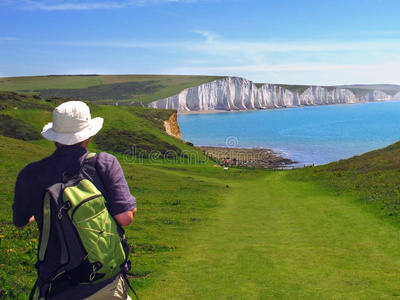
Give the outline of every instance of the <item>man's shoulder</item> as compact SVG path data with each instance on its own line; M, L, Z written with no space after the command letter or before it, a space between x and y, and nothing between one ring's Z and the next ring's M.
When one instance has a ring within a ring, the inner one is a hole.
M27 165L20 171L19 176L29 177L30 176L37 176L38 174L39 173L44 170L45 166L47 166L50 160L51 155L50 157L46 157L38 161L30 163Z
M97 154L97 161L104 164L112 164L117 158L113 155L109 153L105 152L100 152L98 153Z
M115 162L118 162L117 158L113 155L106 152L101 152L97 153L97 167L103 170L108 170L112 168L115 164Z

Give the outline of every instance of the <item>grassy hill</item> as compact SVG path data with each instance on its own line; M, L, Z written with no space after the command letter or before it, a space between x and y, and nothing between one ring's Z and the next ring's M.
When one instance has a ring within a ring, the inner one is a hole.
M201 153L183 142L165 134L162 124L172 112L134 107L102 106L90 103L93 117L100 116L105 118L103 134L89 144L91 151L109 151L116 155L123 168L132 193L138 200L138 211L133 224L125 231L132 249L133 269L128 274L141 299L393 299L399 296L400 241L398 237L400 226L398 215L398 194L400 190L400 144L328 165L292 171L277 172L254 169L223 169L205 160ZM54 152L54 144L34 135L51 119L51 110L63 99L54 99L48 102L33 96L25 96L14 93L2 93L0 99L0 205L0 299L26 299L36 276L33 266L36 259L38 236L36 224L17 231L12 224L13 189L18 172L28 163L42 158ZM176 151L178 160L149 156L141 158L123 155L126 150L131 150L131 143L144 150L156 149L161 153L166 147Z
M99 116L104 117L105 121L102 131L94 138L90 145L90 150L95 152L108 151L116 155L123 166L125 174L134 194L138 199L140 207L139 221L136 226L126 232L130 236L134 253L132 258L150 255L152 263L149 269L147 259L141 260L142 267L136 267L130 276L139 280L153 270L153 264L157 266L162 263L153 254L174 251L175 241L172 236L178 236L202 217L199 214L203 207L214 206L214 198L205 192L213 188L212 184L199 187L199 182L190 177L186 183L181 184L181 178L172 176L166 181L163 173L148 168L148 166L157 166L163 168L176 164L203 164L205 157L193 147L166 134L162 122L168 119L173 111L129 107L103 106L89 103L93 117ZM39 133L44 125L51 121L52 111L63 99L47 102L36 96L21 95L14 92L0 93L0 196L1 200L0 205L0 299L26 299L35 278L33 265L36 258L36 248L38 244L38 233L35 225L19 231L12 224L12 214L13 190L17 174L27 163L39 160L51 154L55 148L53 143L42 138ZM185 198L190 193L191 202L175 199L178 191ZM177 156L163 157L164 151L173 151ZM132 156L133 145L140 155ZM163 238L167 235L171 236L167 241Z
M94 101L98 103L106 103L135 104L141 106L142 104L168 97L177 94L183 90L190 87L196 86L222 78L217 76L155 75L78 75L74 76L48 76L0 78L0 91L10 91L19 92L37 95L45 99L54 97L65 98L77 98L83 100Z
M396 222L400 222L400 141L383 149L381 149L348 159L313 168L307 168L293 174L293 178L321 183L339 195L343 194L355 196L362 202L370 204L383 216L388 217Z

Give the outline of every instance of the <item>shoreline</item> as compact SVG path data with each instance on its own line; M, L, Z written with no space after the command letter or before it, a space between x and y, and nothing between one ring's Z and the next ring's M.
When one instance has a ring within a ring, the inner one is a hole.
M271 169L282 168L294 167L297 162L287 158L282 157L277 153L270 149L264 148L239 148L223 147L201 146L194 146L199 149L209 157L214 160L218 163L223 164L225 158L229 157L230 161L229 165L232 166L244 167L265 168Z
M200 114L208 114L225 113L238 112L253 111L257 111L255 110L203 110L199 111L177 111L177 114L179 115L183 115Z
M177 111L178 116L179 115L203 114L225 113L246 112L264 111L271 110L288 109L297 108L320 107L328 106L349 105L380 103L395 102L400 102L400 100L398 99L393 99L391 100L385 100L367 101L351 103L338 103L330 104L308 105L296 106L276 107L264 108L260 108L241 110L211 110L189 111Z

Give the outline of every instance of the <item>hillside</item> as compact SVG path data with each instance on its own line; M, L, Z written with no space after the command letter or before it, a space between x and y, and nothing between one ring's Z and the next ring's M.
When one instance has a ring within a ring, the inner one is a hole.
M133 223L125 232L132 249L130 258L133 262L129 276L141 299L313 299L391 299L398 294L400 259L399 221L397 209L400 173L396 170L400 165L400 143L357 157L323 166L292 171L272 171L230 168L226 170L206 161L203 155L185 143L166 134L163 124L174 111L154 110L137 107L100 106L89 102L94 117L101 116L105 118L103 133L89 145L91 151L111 151L120 161L132 192L138 200L138 212ZM17 231L12 224L13 189L18 172L28 163L42 158L54 152L54 144L35 135L51 118L51 110L63 99L53 99L47 102L37 97L10 93L1 93L0 130L0 251L0 299L26 299L36 276L34 270L38 237L36 224ZM160 153L161 157L151 155L131 156L132 144L149 154ZM167 148L177 153L176 160L161 153Z
M139 282L148 273L152 273L161 262L155 257L150 262L143 256L173 251L176 246L176 240L171 235L181 234L195 223L189 220L199 218L200 206L205 207L212 206L211 201L215 201L212 195L218 196L218 191L206 192L215 189L214 185L199 186L199 181L190 178L183 184L180 177L170 176L166 182L164 174L156 170L149 169L149 166L164 168L170 165L200 164L206 158L194 148L179 140L166 134L163 122L169 119L173 111L157 110L134 107L101 106L89 103L93 117L100 116L105 118L104 127L88 146L93 152L108 151L116 155L123 167L133 194L138 198L140 213L134 227L126 231L133 249L132 259L141 258L131 274L136 286L151 284L151 281ZM50 155L54 150L53 143L42 138L39 133L44 125L51 121L52 109L64 99L55 99L47 102L36 96L23 95L12 92L0 93L0 199L0 287L0 299L26 299L36 276L33 267L36 257L36 249L38 242L38 235L36 225L28 227L21 231L17 230L12 223L12 214L13 190L18 172L27 164ZM191 203L176 199L177 190L184 197L190 192ZM168 233L171 237L168 242L163 238ZM156 233L150 237L152 231Z
M0 78L0 91L11 91L23 93L34 94L46 99L54 97L65 98L72 98L90 101L94 101L98 103L109 103L130 104L142 106L146 103L174 95L186 88L200 85L221 78L216 76L154 75L92 75L60 76L15 77Z
M385 148L370 152L344 160L342 160L325 165L311 168L306 168L292 174L293 178L309 181L313 181L322 184L339 195L343 194L350 195L357 197L361 202L371 204L382 216L391 218L396 222L400 222L400 141Z
M141 107L107 106L88 103L94 116L99 115L105 118L105 122L102 131L93 139L94 145L97 149L122 153L131 150L133 146L142 157L148 157L152 151L159 151L162 155L169 151L173 151L179 156L184 151L194 150L193 148L187 145L182 141L174 138L166 134L163 123L168 120L174 112L173 110L164 110L148 109ZM45 101L35 95L32 96L20 94L13 92L2 92L0 96L0 135L27 141L31 141L35 140L36 144L47 146L51 145L52 143L42 138L39 133L44 125L51 121L52 111L56 105L60 104L65 99L55 98Z

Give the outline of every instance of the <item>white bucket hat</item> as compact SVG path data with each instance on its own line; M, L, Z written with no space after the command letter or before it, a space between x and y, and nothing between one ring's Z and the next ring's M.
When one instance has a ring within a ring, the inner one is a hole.
M79 143L97 134L102 127L104 119L99 117L92 119L91 116L89 107L84 102L78 101L70 101L62 104L55 108L53 112L52 122L45 125L41 133L43 137L51 141L54 141L66 145L71 145Z

